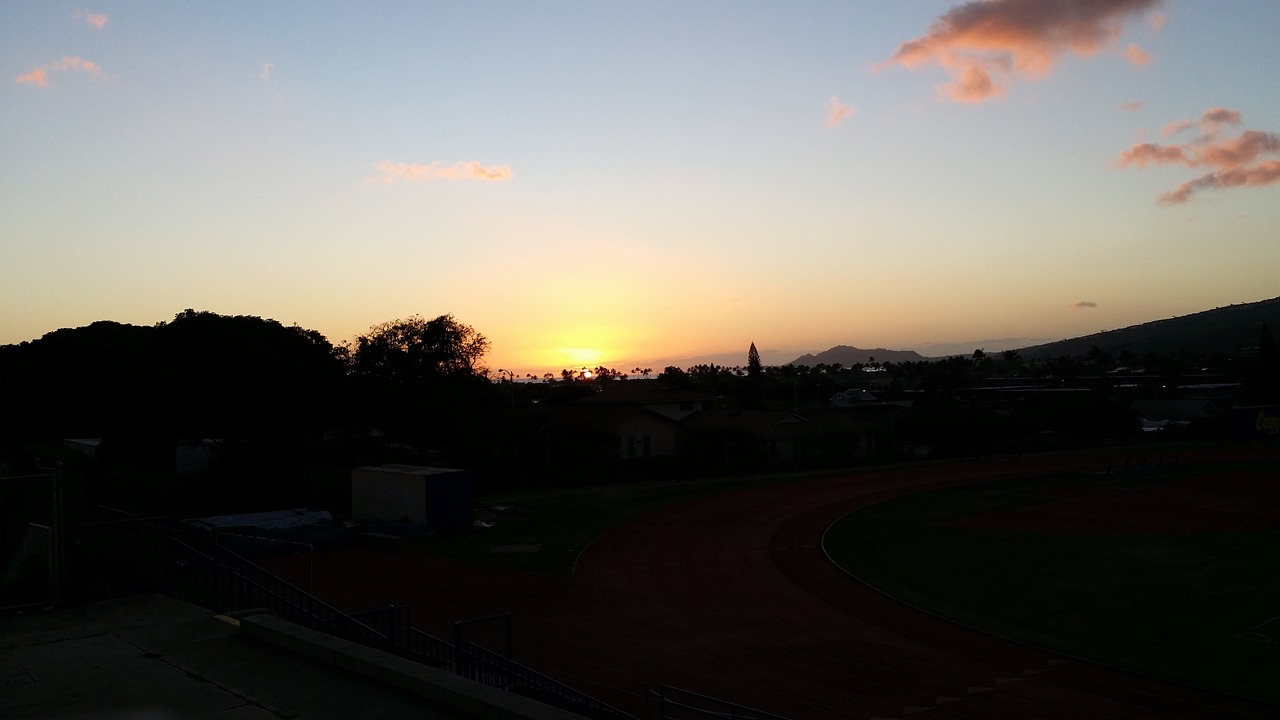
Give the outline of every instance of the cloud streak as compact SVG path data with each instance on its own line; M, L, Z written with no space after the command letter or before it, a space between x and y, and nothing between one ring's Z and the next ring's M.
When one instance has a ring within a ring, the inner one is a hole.
M1074 310L1085 309L1089 309L1098 307L1097 302L1087 301L1079 301L1081 302L1070 303L1067 307Z
M75 56L65 56L60 59L46 63L16 77L16 82L20 84L29 84L41 87L47 87L49 83L49 73L54 72L68 72L73 70L87 73L102 80L107 77L100 67L92 61Z
M1133 65L1139 67L1145 67L1151 64L1152 60L1150 53L1135 44L1130 44L1124 52L1124 57Z
M96 13L86 10L76 11L72 16L73 19L79 20L95 27L100 30L108 23L108 15L104 13Z
M895 64L911 69L934 64L944 69L952 80L938 87L941 97L957 102L978 103L1004 94L1010 80L1034 80L1047 76L1067 53L1087 57L1117 47L1125 21L1161 6L1163 0L975 0L954 7L934 20L926 34L900 44L890 59L876 65L876 70ZM1134 66L1150 63L1151 54L1132 44L1122 53ZM1163 18L1148 20L1153 30L1163 24Z
M460 180L473 180L485 182L498 182L510 180L514 175L508 165L485 166L476 161L461 162L450 165L444 165L438 162L426 164L408 163L395 163L388 161L375 163L374 167L380 174L369 182L376 184L389 185L399 182L425 182L439 180L453 181Z
M1166 124L1161 131L1163 136L1170 137L1197 126L1202 134L1186 143L1174 144L1139 143L1122 152L1117 159L1117 166L1124 168L1144 168L1148 166L1181 165L1190 168L1210 168L1209 172L1160 195L1157 200L1162 204L1175 205L1184 203L1203 190L1266 186L1280 182L1280 134L1255 130L1246 130L1233 137L1223 136L1224 129L1243 124L1240 111L1221 107L1206 109L1196 120L1179 120Z
M832 96L829 100L827 106L827 115L826 124L828 128L833 128L840 124L843 120L851 116L855 113L855 107L850 104L844 104L839 101L838 97Z

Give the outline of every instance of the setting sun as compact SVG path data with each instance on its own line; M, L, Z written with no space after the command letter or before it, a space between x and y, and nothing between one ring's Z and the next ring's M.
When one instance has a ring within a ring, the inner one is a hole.
M298 36L294 13L282 4L219 3L215 21L191 24L186 4L157 4L110 20L100 8L72 17L55 3L4 3L0 34L9 73L0 90L0 345L102 320L151 326L186 308L265 317L315 330L335 343L352 342L373 325L404 317L450 314L487 338L484 366L537 377L567 369L739 365L753 341L769 365L842 344L918 351L925 356L994 352L1274 297L1280 215L1280 94L1271 92L1280 2L938 0L926 3L751 4L720 13L693 2L653 15L645 3L505 4L503 24L464 4L391 2L381 14L340 2L308 14L318 34L343 36L341 52ZM224 50L215 63L156 64L151 57L185 57L191 44ZM151 165L201 172L149 172Z

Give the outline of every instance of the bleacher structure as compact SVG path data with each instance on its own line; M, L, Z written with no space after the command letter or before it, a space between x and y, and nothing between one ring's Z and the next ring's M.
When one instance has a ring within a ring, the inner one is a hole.
M190 526L165 517L141 517L99 507L100 521L71 524L62 523L57 502L37 514L39 520L10 525L17 528L2 545L0 559L0 611L157 591L222 614L265 609L286 621L447 671L476 682L513 692L594 720L634 720L638 718L520 663L511 655L511 616L507 613L455 622L452 643L412 627L410 605L391 605L361 612L344 612L218 542L218 535L196 531ZM645 720L680 720L704 718L735 718L741 720L786 720L778 716L662 684L645 690ZM58 487L53 473L20 479L38 490ZM473 630L482 625L498 628L497 642L481 643Z

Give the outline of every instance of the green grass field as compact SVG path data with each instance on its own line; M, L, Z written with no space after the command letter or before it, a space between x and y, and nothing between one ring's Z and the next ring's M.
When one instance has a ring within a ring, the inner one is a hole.
M1115 486L1118 479L1073 475L986 484L907 496L860 510L833 526L823 542L830 556L847 571L894 597L950 619L1001 635L1067 654L1194 685L1280 703L1280 622L1258 627L1280 614L1280 531L1137 534L1096 528L1090 533L1017 530L946 523L996 510L1032 506L1046 502L1054 489L1076 489L1094 482ZM1160 483L1190 476L1191 470L1128 479L1129 483Z

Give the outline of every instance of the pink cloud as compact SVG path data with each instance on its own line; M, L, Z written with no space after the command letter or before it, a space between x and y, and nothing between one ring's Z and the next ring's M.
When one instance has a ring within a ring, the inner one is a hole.
M1148 25L1152 30L1157 32L1163 28L1167 21L1167 16L1164 12L1158 11L1148 15Z
M1144 67L1150 65L1152 58L1149 53L1135 44L1130 44L1124 52L1124 56L1133 66Z
M47 70L41 67L38 67L26 73L16 76L16 82L20 84L32 84L41 87L46 87L48 83L47 80Z
M894 63L912 70L928 64L942 67L953 79L939 88L941 95L960 102L980 102L1004 93L1004 84L1011 79L1034 80L1048 75L1066 53L1087 57L1116 46L1122 33L1124 21L1161 5L1164 0L1063 0L1048 2L1025 0L973 0L953 8L933 21L927 34L900 44L890 59L877 65L877 70ZM1149 60L1149 55L1134 45L1126 54L1132 63Z
M855 107L850 104L842 104L836 96L832 96L829 100L827 106L827 118L826 123L828 128L834 128L841 122L855 113Z
M1260 187L1280 182L1280 160L1269 160L1252 167L1236 168L1207 174L1196 179L1179 185L1175 190L1160 195L1158 200L1161 204L1174 205L1186 202L1196 192L1208 189L1223 189L1239 187Z
M981 102L991 97L1003 95L1005 91L993 82L987 69L976 63L970 63L957 73L951 84L939 86L940 92L956 102L975 103Z
M49 62L16 77L16 81L20 84L31 84L40 87L48 87L48 75L49 71L64 72L75 70L84 72L99 78L107 78L101 67L92 61L75 56L65 56L59 60Z
M1234 137L1221 137L1221 127L1242 124L1242 117L1238 110L1216 107L1204 111L1198 121L1205 134L1188 143L1164 145L1145 143L1136 144L1120 154L1117 160L1118 166L1143 168L1149 165L1181 164L1190 168L1209 167L1212 171L1159 196L1158 202L1168 205L1184 203L1201 190L1267 186L1280 182L1280 158L1280 139L1280 134L1256 130L1246 130ZM1195 121L1181 120L1166 125L1161 132L1167 136L1192 126Z
M1067 307L1071 309L1084 309L1095 308L1098 306L1096 302L1088 301L1079 301L1081 302L1071 303Z
M1150 143L1140 143L1121 153L1117 163L1123 167L1144 167L1149 164L1168 164L1178 162L1190 164L1189 160L1184 154L1181 146L1166 146Z
M1207 135L1215 134L1223 125L1238 125L1242 123L1241 112L1221 107L1207 109L1201 116L1200 125L1203 132Z
M389 185L398 181L415 182L423 182L435 180L476 180L486 182L496 182L509 180L514 176L508 165L483 166L477 161L461 162L448 166L435 162L429 164L407 163L393 163L389 161L382 161L373 166L382 174L369 182L377 184Z
M1145 105L1145 101L1129 101L1118 105L1118 108L1123 111L1130 112L1135 112L1142 109Z
M1219 140L1203 147L1199 154L1200 163L1226 170L1234 170L1250 164L1267 155L1280 155L1280 135L1256 130L1247 130L1237 137Z
M108 16L104 13L94 13L87 10L81 10L73 14L73 19L80 20L101 30L108 22Z

